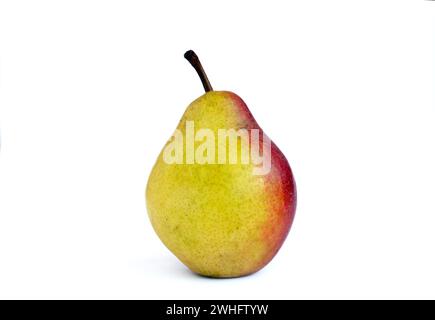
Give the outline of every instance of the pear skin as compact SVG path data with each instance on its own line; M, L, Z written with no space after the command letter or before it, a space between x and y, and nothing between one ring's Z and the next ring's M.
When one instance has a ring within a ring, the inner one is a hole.
M282 245L292 225L296 208L296 188L291 169L285 157L272 141L270 150L264 150L270 158L270 170L267 174L259 175L252 174L256 165L252 161L248 163L222 164L216 163L212 164L186 163L186 149L183 154L183 163L167 163L164 158L164 147L151 171L146 190L147 209L153 227L161 240L171 252L191 270L196 273L205 276L223 278L244 276L258 271L271 261ZM212 91L204 72L201 79L207 92L189 105L178 125L177 130L186 136L186 122L194 122L195 129L206 128L218 136L218 129L257 129L262 133L261 129L242 99L234 93L225 91ZM237 147L240 154L246 146L238 141ZM195 141L195 149L201 145L201 141ZM165 146L173 142L174 136ZM219 151L216 144L215 154Z

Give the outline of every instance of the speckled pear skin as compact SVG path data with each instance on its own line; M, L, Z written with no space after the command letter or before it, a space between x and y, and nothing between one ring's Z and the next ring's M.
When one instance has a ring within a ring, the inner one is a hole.
M290 167L286 159L279 149L272 142L271 153L271 171L266 175L252 175L253 164L166 164L162 158L163 150L150 173L146 191L147 207L151 222L157 234L170 251L195 273L211 277L238 277L253 273L264 267L277 254L289 231L296 211L296 187ZM211 91L200 97L189 105L177 128L185 134L185 122L194 120L195 128L211 128L216 134L219 128L232 129L260 129L245 103L234 93L223 91Z

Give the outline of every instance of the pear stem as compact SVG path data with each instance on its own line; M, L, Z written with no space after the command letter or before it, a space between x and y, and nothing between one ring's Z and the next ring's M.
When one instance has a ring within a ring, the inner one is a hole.
M194 51L192 50L188 50L184 55L184 56L190 63L196 71L198 74L200 78L203 85L204 89L206 92L213 91L213 89L204 70L198 57Z

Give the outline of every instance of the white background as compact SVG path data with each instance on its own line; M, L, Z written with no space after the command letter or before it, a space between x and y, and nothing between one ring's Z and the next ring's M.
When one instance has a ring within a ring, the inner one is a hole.
M434 82L435 2L423 1L153 1L0 1L0 122L3 146L0 155L0 298L238 298L242 299L341 298L435 298L435 127ZM278 255L264 270L250 277L228 280L212 280L193 275L163 246L151 228L145 208L144 191L147 177L161 148L172 133L187 105L202 93L202 86L193 70L183 58L185 49L197 50L215 89L233 90L246 101L257 120L287 156L297 180L299 196L298 210L292 231Z

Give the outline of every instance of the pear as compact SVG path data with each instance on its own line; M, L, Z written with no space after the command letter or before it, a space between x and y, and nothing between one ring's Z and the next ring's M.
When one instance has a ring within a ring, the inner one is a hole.
M154 230L168 249L192 271L203 276L222 278L244 276L258 271L271 261L282 245L292 225L296 208L296 188L291 169L284 155L278 148L263 132L242 99L234 93L226 91L214 91L196 54L191 50L185 53L185 57L197 71L206 92L190 104L181 119L175 132L160 154L151 172L146 189L147 210ZM236 134L231 143L230 133Z

